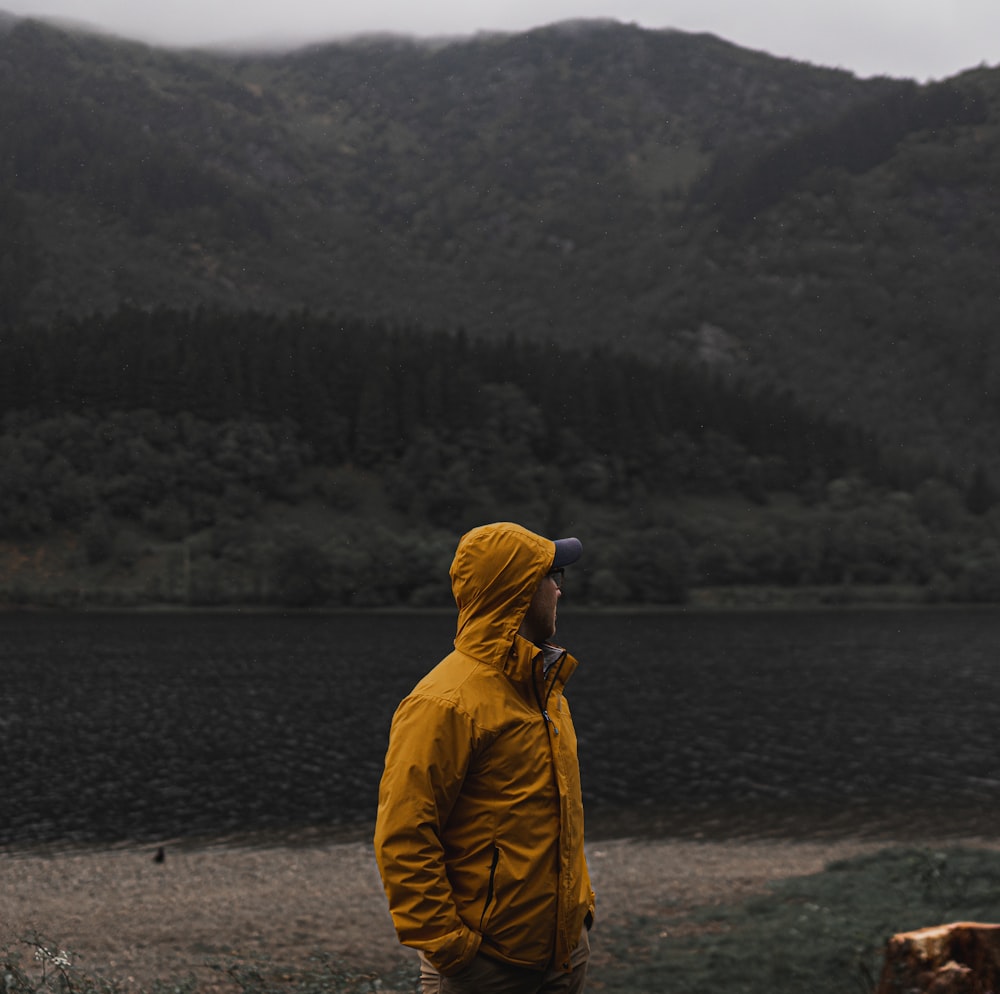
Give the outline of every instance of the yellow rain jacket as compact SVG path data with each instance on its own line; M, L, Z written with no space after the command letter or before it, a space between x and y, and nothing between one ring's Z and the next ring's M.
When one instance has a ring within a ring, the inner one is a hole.
M455 650L437 665L400 704L393 719L380 793L375 838L376 856L400 942L422 951L441 974L452 975L469 965L478 952L521 967L570 971L570 955L595 904L584 853L583 813L575 731L562 688L578 664L565 650L550 646L543 650L516 634L539 583L552 566L555 544L517 525L502 523L476 529L462 539L451 568L452 587L459 610Z

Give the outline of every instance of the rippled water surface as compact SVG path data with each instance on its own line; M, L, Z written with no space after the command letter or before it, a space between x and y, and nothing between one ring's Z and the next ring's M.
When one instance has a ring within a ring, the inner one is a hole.
M567 691L577 724L588 816L593 831L737 834L894 831L992 832L1000 806L1000 616L984 610L734 614L562 614L559 637L582 661ZM0 615L0 846L88 843L344 829L371 822L390 714L411 685L450 648L454 622L450 615Z

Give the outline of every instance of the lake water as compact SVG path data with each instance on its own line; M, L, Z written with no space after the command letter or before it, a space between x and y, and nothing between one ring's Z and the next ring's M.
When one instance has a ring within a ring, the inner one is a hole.
M592 833L709 835L855 833L893 834L993 832L1000 806L1000 616L992 610L619 614L561 613L559 638L582 662L567 691L578 728L588 822ZM391 713L412 684L450 648L454 622L451 614L240 615L112 614L49 615L25 613L0 615L0 846L64 845L227 837L252 839L369 831Z

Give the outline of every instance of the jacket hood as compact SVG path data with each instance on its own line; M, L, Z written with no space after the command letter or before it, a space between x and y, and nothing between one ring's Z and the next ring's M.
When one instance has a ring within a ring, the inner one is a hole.
M460 540L450 571L453 593L459 611L455 648L475 658L501 665L508 653L541 579L551 569L556 553L555 543L516 524L501 522L478 527L469 532Z

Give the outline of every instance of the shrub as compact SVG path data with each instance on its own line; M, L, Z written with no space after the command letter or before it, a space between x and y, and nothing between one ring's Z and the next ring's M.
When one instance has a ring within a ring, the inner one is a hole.
M33 952L27 963L19 951L6 948L0 950L0 994L117 994L123 989L116 982L94 977L81 970L73 961L73 954L38 934L33 933L20 940L22 945Z

